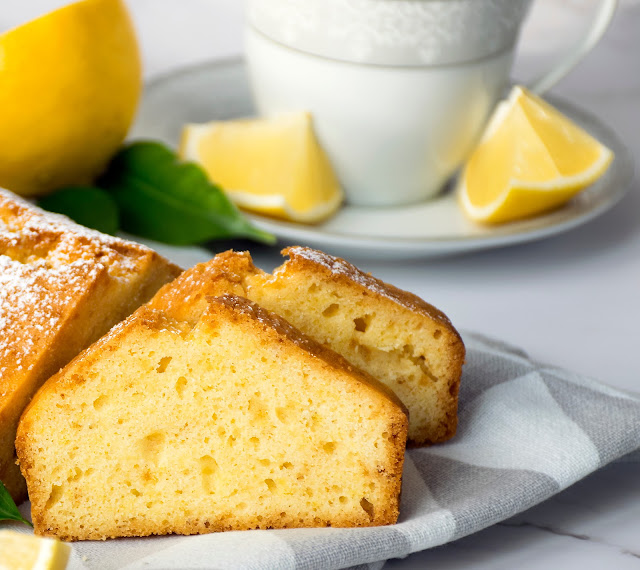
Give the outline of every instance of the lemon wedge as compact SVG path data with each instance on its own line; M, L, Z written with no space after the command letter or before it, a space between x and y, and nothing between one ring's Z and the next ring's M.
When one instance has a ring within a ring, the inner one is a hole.
M141 65L134 29L123 0L83 0L68 5L0 35L0 185L25 196L42 194L65 185L88 183L102 171L123 140L132 121L141 91Z
M559 207L601 176L607 169L613 158L611 151L553 107L524 88L515 86L508 99L498 105L479 144L470 157L459 179L458 196L463 211L473 220L485 223L501 223L537 215Z
M71 551L69 546L56 539L42 538L13 531L3 530L0 534L0 569L15 570L62 570L66 567Z
M213 182L221 186L235 204L244 209L296 222L313 223L327 218L338 209L343 199L343 194L328 158L317 140L313 130L311 114L305 112L292 112L265 119L250 119L185 125L179 151L181 158L199 163Z

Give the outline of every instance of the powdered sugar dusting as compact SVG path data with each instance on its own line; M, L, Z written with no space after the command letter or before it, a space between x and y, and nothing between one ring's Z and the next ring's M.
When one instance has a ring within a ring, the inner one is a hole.
M75 304L85 289L88 281L93 281L101 267L84 260L78 260L66 265L50 267L45 260L37 260L31 264L26 264L16 261L5 255L0 255L0 341L0 381L16 371L32 370L41 354L35 348L48 344L49 339L53 338L58 331L67 309ZM6 384L0 383L0 396L4 394Z
M394 296L390 295L386 287L381 285L378 280L363 272L343 259L332 256L321 251L299 246L287 248L286 253L292 256L298 256L323 266L332 273L337 275L341 274L360 285L369 289L376 293L395 300Z
M104 234L77 224L65 216L44 211L10 192L0 188L0 252L27 262L36 257L41 258L45 257L52 263L68 263L79 258L95 261L97 257L108 267L112 276L116 278L137 269L140 255L151 255L153 251L142 245ZM30 255L24 260L25 253Z
M10 218L3 217L0 221L0 233L5 228L9 230L19 228L26 218L30 218L27 231L39 230L49 232L71 232L77 236L83 236L94 241L98 241L108 245L123 245L131 243L125 240L104 234L77 224L66 216L45 211L29 202L23 198L5 189L0 188L0 209L11 212L14 217Z
M284 250L282 254L289 255L293 261L296 257L305 259L328 270L331 274L344 277L370 292L388 299L408 309L422 313L451 327L449 319L440 311L413 294L396 288L360 270L356 267L343 259L335 257L321 251L301 246L293 246ZM286 263L282 266L282 270L286 270ZM275 276L279 270L275 270Z
M57 335L64 318L102 272L108 272L113 279L122 279L138 271L143 258L153 253L147 248L82 227L63 216L47 213L5 190L0 189L0 398L10 386L5 380L11 374L32 369L41 355L35 348L45 346Z

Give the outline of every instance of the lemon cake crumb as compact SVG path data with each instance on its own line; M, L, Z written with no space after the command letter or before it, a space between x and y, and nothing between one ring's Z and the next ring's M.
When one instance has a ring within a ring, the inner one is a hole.
M199 317L180 321L147 305L142 307L48 381L23 414L16 442L21 468L28 485L36 534L75 540L174 533L191 534L228 530L336 526L366 526L390 524L397 520L408 421L405 408L389 390L327 348L305 336L284 319L239 296L229 295L203 298Z

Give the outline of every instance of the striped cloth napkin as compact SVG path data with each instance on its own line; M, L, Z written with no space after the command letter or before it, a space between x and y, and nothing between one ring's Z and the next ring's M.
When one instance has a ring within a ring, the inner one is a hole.
M230 532L187 537L175 536L74 543L70 569L162 568L323 569L357 567L363 570L380 569L386 559L399 557L461 538L519 513L548 498L606 464L640 448L640 396L625 393L566 371L533 362L522 351L469 333L465 337L468 353L460 391L459 430L453 441L435 447L409 450L405 461L401 513L398 523L388 527L344 529L336 528Z

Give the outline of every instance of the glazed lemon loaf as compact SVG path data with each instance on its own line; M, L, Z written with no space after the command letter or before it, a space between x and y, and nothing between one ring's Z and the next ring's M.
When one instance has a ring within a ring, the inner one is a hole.
M229 295L205 299L206 307L196 321L176 320L145 305L50 379L32 401L21 419L16 442L20 464L28 485L36 534L74 540L173 533L190 534L227 530L320 526L371 526L396 522L407 427L406 411L390 391L328 349L306 337L281 318L240 297Z
M293 247L283 251L291 258L270 275L255 267L248 253L230 251L219 254L211 261L198 265L182 274L175 283L160 290L150 304L182 319L187 311L195 315L203 310L203 299L208 295L218 295L227 290L246 297L283 317L303 332L339 353L354 365L381 381L394 391L410 411L409 441L411 445L424 445L445 441L454 435L457 423L458 388L465 356L465 347L457 331L443 313L416 296L371 277L344 260L305 247Z
M0 478L17 502L26 497L26 488L15 461L14 440L19 417L29 400L41 384L89 344L94 341L152 296L159 287L176 276L180 270L148 248L86 229L61 216L45 213L5 190L0 190Z

